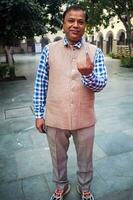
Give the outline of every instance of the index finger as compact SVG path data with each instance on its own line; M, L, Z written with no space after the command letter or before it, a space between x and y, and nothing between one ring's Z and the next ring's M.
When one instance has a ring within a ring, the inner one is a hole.
M92 63L92 62L88 53L87 51L86 54L86 61L90 63Z

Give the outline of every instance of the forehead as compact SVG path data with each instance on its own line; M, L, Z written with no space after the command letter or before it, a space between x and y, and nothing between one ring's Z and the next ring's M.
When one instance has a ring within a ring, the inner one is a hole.
M67 12L65 18L76 18L85 20L86 15L85 11L81 10L71 10Z

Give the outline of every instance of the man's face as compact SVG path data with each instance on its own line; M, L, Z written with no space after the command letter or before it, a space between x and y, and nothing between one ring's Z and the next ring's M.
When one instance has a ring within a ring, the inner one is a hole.
M63 27L64 33L65 33L67 38L70 42L71 43L75 43L81 39L85 31L86 21L85 23L85 18L86 16L84 11L80 10L72 10L68 12L67 11L65 18L64 17Z

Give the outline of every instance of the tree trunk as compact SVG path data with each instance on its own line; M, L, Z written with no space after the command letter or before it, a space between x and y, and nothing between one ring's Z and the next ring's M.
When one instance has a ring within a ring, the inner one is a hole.
M13 63L11 52L11 47L7 46L5 46L6 60L6 61L10 67L11 65L12 67Z
M5 46L6 61L9 66L9 75L11 79L14 79L15 77L15 64L13 56L11 53L11 47L9 46Z
M127 32L127 43L129 48L130 56L131 57L132 43L132 36L131 29L128 29Z
M132 43L132 30L131 15L130 10L128 5L125 7L126 11L126 15L122 16L123 15L118 15L118 16L121 20L126 30L127 38L127 44L129 48L130 57L131 57Z
M127 20L122 19L121 21L122 21L125 27L127 36L127 44L129 48L130 57L131 57L132 43L132 35L131 24L129 20L127 24Z

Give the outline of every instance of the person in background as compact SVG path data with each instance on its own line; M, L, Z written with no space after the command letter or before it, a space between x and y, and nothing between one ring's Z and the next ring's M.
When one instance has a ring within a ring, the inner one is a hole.
M94 109L95 97L95 92L100 92L105 86L107 82L107 73L104 61L104 56L101 50L94 45L86 42L83 38L87 20L87 15L84 9L78 5L74 5L68 8L67 8L63 15L63 31L65 34L64 38L58 41L49 44L44 47L40 60L35 81L34 98L34 109L36 118L35 121L36 127L40 133L46 133L51 154L53 169L53 180L56 184L56 188L50 200L63 200L63 198L70 190L70 184L67 175L67 161L68 157L67 153L69 145L69 141L70 137L73 137L73 141L75 145L77 156L77 163L78 167L77 174L77 191L81 196L81 200L95 200L90 188L93 175L93 163L92 159L93 155L93 149L95 126L95 113Z

